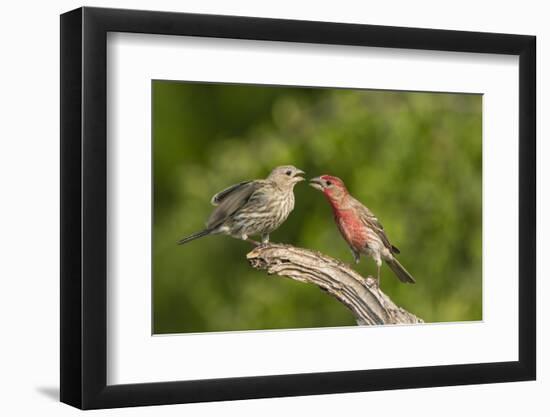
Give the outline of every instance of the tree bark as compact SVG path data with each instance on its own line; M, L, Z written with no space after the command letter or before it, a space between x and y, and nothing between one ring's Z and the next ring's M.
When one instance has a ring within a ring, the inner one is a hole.
M364 278L347 265L322 253L288 245L278 244L260 245L246 255L253 268L266 271L270 275L274 274L288 277L296 281L314 284L334 297L348 308L354 316L358 325L411 324L424 322L423 320L395 305L391 299L376 286L376 280L371 277Z

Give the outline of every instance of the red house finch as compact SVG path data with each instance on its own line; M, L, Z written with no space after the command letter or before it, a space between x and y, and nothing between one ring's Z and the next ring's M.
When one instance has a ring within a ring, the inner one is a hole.
M269 243L269 234L275 230L283 223L294 208L295 200L293 190L297 183L305 179L301 176L304 172L292 166L281 166L274 169L265 180L255 180L242 182L231 186L213 196L210 202L216 207L211 214L206 224L206 229L179 240L177 244L183 244L204 236L215 234L224 234L244 240L249 240L249 236L261 235L262 243Z
M341 234L350 247L357 264L362 253L373 258L377 266L377 281L378 287L380 280L380 270L383 259L400 280L405 283L416 283L411 275L399 262L394 255L400 253L399 249L391 244L381 224L370 210L350 195L342 180L336 177L328 175L324 175L310 180L310 185L318 190L322 191L332 207L335 221Z

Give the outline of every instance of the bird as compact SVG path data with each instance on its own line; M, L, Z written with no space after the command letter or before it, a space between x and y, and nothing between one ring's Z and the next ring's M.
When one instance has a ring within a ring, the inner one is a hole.
M309 183L312 187L322 192L326 197L332 208L335 221L342 236L351 249L355 262L358 263L361 255L367 255L374 259L377 267L377 275L376 286L380 287L380 271L383 259L401 282L406 283L415 283L415 279L394 256L400 253L399 249L391 244L378 218L364 205L353 197L348 191L344 183L340 178L328 174L310 179Z
M305 172L291 165L285 165L274 168L266 179L260 179L240 182L219 192L212 197L211 204L216 206L207 221L204 229L181 239L177 243L181 245L205 236L221 234L227 235L257 244L250 236L261 235L261 245L269 244L269 234L278 228L287 218L294 208L295 203L294 192L294 186L298 183L305 180L303 176Z

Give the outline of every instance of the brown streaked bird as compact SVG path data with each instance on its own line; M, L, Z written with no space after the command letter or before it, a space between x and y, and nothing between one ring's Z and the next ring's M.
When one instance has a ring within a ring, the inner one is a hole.
M260 179L242 182L231 186L213 196L211 202L215 207L206 223L206 229L179 240L177 244L184 244L198 238L213 234L223 234L257 243L248 237L259 235L263 244L269 243L269 234L278 228L287 218L294 208L295 201L293 189L296 184L303 180L303 171L293 166L289 165L276 167L265 180Z
M399 249L391 244L380 222L368 208L351 196L342 180L336 177L328 175L323 175L310 180L310 185L323 193L331 205L336 223L341 234L351 249L355 262L359 262L361 254L367 255L373 258L377 266L377 282L378 288L380 283L380 269L383 259L401 282L408 283L415 283L414 277L400 264L395 255L400 253Z

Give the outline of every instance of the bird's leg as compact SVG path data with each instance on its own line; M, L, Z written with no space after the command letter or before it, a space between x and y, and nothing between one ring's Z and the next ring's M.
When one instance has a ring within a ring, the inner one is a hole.
M355 263L358 264L360 261L360 253L359 253L352 249L352 252Z
M269 234L267 233L261 235L261 244L263 245L267 245L269 242Z
M376 258L375 257L375 261L377 266L377 274L376 287L380 295L380 302L383 308L387 313L392 318L392 314L386 303L386 299L387 297L381 292L380 287L380 275L382 263L382 261L380 257Z
M380 257L379 256L375 258L375 260L377 267L377 275L376 286L379 290L380 288L380 274L382 263L382 261Z

